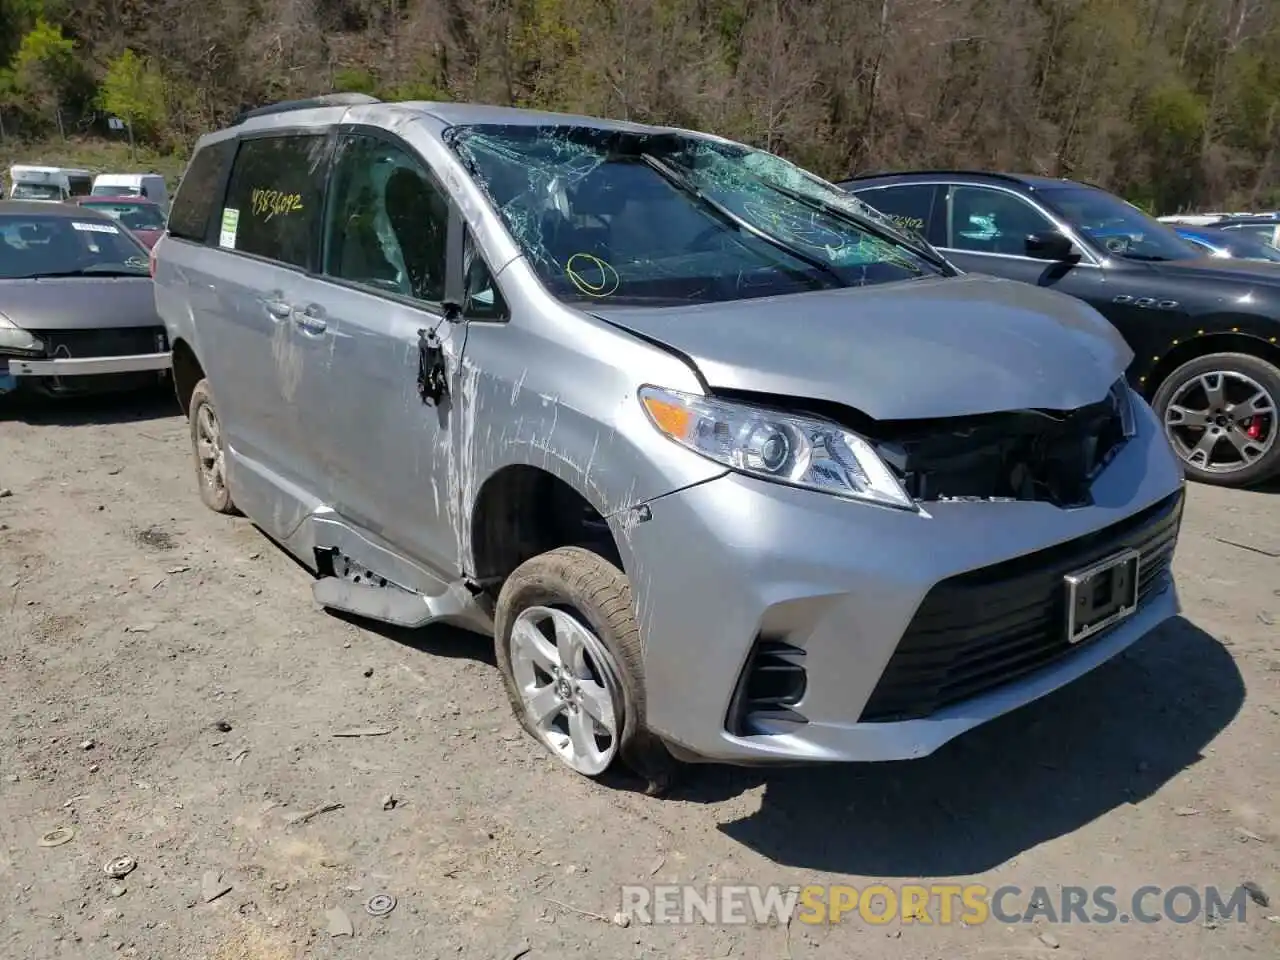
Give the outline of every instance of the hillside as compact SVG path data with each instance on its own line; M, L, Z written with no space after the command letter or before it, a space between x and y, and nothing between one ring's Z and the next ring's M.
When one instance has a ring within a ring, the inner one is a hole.
M1070 176L1099 183L1162 212L1193 206L1280 206L1280 4L1272 0L564 0L227 0L222 4L189 4L171 0L0 0L0 154L79 160L81 145L63 147L63 136L106 136L109 114L131 119L137 140L156 155L184 157L194 137L244 106L336 89L361 90L395 98L478 100L678 123L763 145L829 176L900 166L982 166Z

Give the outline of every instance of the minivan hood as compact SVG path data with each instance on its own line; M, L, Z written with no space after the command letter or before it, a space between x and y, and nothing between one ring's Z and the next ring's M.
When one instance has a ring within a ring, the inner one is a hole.
M906 281L876 286L670 308L597 307L591 312L601 319L684 354L694 363L710 387L826 401L849 406L877 420L938 418L1032 408L1073 409L1101 400L1134 356L1115 328L1081 300L1023 283L970 274L959 277Z
M0 280L0 312L17 326L30 330L102 329L163 325L155 310L153 286L150 277L144 275L136 277L81 277L20 280Z

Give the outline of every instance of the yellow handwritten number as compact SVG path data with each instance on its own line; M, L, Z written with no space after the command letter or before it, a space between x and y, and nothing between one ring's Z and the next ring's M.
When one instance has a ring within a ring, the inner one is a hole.
M300 194L254 188L251 192L251 211L254 216L269 220L278 215L285 215L301 211L304 207Z

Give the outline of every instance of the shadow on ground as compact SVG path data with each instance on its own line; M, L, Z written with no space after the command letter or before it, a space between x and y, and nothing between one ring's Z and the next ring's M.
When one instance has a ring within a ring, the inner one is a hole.
M341 611L329 610L329 615L337 619L373 633L425 655L450 659L469 659L496 667L493 640L454 626L436 625L419 629L409 629L371 621Z
M161 385L127 392L52 398L22 393L0 395L0 422L11 420L37 425L70 426L140 422L181 415L171 385Z
M1244 683L1230 654L1215 638L1179 617L1113 661L1045 699L961 737L930 757L904 762L760 772L710 767L697 771L680 795L688 801L714 803L764 782L762 807L749 817L719 826L729 837L779 863L807 869L879 877L958 876L986 871L1034 846L1077 829L1122 804L1138 802L1202 758L1202 750L1233 720L1244 700Z

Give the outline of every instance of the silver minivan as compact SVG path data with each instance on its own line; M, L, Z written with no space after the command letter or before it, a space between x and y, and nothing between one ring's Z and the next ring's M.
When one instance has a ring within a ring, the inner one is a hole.
M828 183L767 152L684 130L479 105L379 102L355 94L260 107L199 141L154 254L156 305L170 332L178 396L189 418L200 495L214 511L244 513L315 573L314 596L325 607L408 627L450 622L490 636L514 711L528 731L575 771L598 777L620 760L660 790L679 760L742 763L884 760L925 756L962 732L1035 699L1096 667L1178 612L1170 566L1181 519L1184 477L1152 413L1122 377L1132 355L1115 330L1084 302L1025 284L960 273L935 251Z

